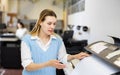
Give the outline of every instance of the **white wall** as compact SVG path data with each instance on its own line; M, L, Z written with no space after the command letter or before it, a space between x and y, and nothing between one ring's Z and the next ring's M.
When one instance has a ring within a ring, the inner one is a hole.
M37 19L39 16L40 12L44 9L53 9L51 10L55 11L56 15L57 13L57 18L59 19L63 19L63 2L62 1L58 3L56 4L58 5L54 5L52 4L53 0L36 0L36 2L32 3L32 0L9 0L8 6L9 4L9 8L8 12L14 12L20 14L19 18L20 16L20 18L24 18L25 15L28 19Z
M86 38L84 39L88 39L88 42L91 43L97 41L101 41L101 40L109 42L111 42L112 44L113 40L109 37L107 36L109 35L113 35L111 36L119 37L120 39L120 8L119 10L120 6L120 0L85 0L85 11L73 14L68 16L68 24L81 25L87 25L90 29L88 33L83 33L83 35L77 35L77 39L79 39L80 40Z
M18 0L8 0L9 3L8 4L9 8L8 6L8 12L11 13L18 13Z
M55 11L57 15L58 20L59 19L63 19L63 3L62 2L56 5L54 5L52 4L53 0L35 0L38 2L33 3L27 0L21 0L20 3L20 14L25 15L29 18L27 19L37 19L39 16L40 12L44 9L51 9Z

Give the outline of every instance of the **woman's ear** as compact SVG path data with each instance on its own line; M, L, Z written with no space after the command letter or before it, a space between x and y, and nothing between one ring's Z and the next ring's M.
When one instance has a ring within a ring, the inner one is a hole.
M41 26L42 24L42 22L38 24Z

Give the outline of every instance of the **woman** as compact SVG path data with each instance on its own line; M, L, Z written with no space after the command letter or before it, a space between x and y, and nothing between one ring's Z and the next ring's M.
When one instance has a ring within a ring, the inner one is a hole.
M56 15L53 11L49 9L46 9L42 11L37 22L36 23L34 27L30 33L30 34L25 36L22 40L21 47L21 54L22 64L24 68L23 73L23 75L56 75L56 67L57 69L61 69L65 68L65 62L66 64L68 60L69 61L73 59L81 59L85 57L90 56L88 54L84 53L83 52L75 55L70 55L66 53L65 47L62 40L59 36L54 33L54 30L56 26L57 17ZM60 63L61 62L63 63Z
M20 39L22 39L23 36L28 33L28 30L27 30L22 22L18 22L17 25L17 29L15 35Z

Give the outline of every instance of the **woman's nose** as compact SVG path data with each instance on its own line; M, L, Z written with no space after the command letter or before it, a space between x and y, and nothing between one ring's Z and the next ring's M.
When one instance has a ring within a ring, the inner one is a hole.
M55 27L55 25L50 25L52 26L50 27L54 29Z

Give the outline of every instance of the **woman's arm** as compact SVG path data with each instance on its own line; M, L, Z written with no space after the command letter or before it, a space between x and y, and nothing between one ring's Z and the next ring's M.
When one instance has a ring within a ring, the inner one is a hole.
M48 66L48 65L47 61L46 63L36 64L32 62L30 64L25 67L25 68L27 71L31 71L43 68Z
M26 68L27 71L31 71L39 69L46 67L52 66L53 67L58 68L56 69L61 69L65 68L65 65L60 63L58 60L52 60L42 63L38 64L32 63L29 64Z
M59 51L58 60L59 60L64 63L67 63L67 61L70 61L74 59L81 59L90 55L84 52L79 53L74 55L67 54L65 46L63 42L62 43L62 44Z

